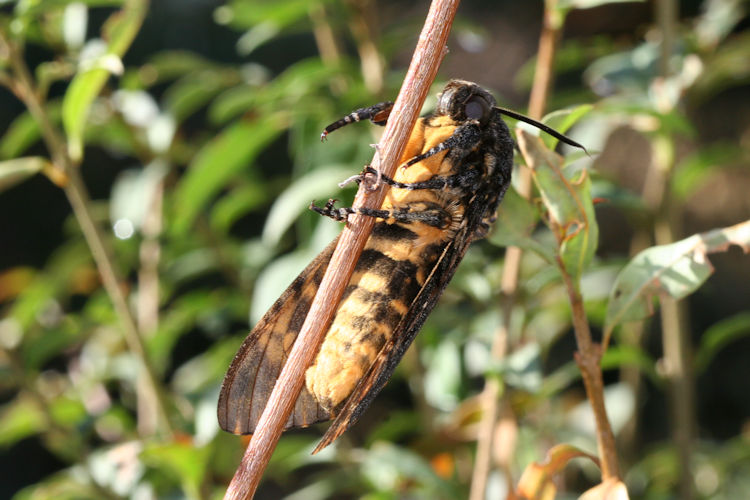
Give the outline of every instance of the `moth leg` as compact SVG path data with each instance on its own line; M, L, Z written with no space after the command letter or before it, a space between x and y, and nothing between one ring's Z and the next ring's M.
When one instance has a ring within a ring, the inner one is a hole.
M401 189L414 190L440 190L448 188L453 188L466 185L467 179L473 171L469 171L469 173L449 176L435 176L425 181L421 181L410 183L399 182L388 176L381 174L380 179L388 185L394 187ZM377 175L378 171L369 165L366 165L362 174L352 176L339 183L339 187L343 187L352 182L361 183L367 174Z
M457 127L453 133L449 138L421 154L414 156L401 165L401 168L406 168L443 151L456 148L470 150L479 142L481 135L478 123L474 122L470 122Z
M368 119L373 123L380 126L385 125L393 107L393 102L388 101L379 103L369 107L359 109L342 118L337 121L332 123L325 128L321 135L321 141L326 140L328 134L351 123L357 122Z
M453 215L444 209L440 208L435 208L415 210L408 209L392 210L347 207L335 208L336 199L329 199L324 207L319 207L312 203L309 208L319 214L330 218L337 221L346 221L349 215L355 214L378 218L391 222L408 223L420 222L433 227L442 228L449 227L453 221Z

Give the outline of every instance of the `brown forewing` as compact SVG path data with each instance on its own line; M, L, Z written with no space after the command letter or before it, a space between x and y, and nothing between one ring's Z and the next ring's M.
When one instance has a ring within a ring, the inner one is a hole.
M246 338L232 362L223 382L218 403L218 421L223 430L236 434L252 434L290 351L313 300L338 239L338 237L310 263L277 300ZM304 386L285 428L305 426L330 419L330 414L319 404Z

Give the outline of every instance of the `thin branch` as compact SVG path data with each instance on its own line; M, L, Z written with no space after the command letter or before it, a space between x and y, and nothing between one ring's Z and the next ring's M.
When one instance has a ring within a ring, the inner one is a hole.
M497 378L487 378L481 397L483 409L477 440L477 452L471 482L470 500L482 500L485 495L489 474L491 469L492 447L494 440L494 432L500 411L500 397L502 388ZM539 120L543 116L552 80L555 55L560 32L561 25L553 19L552 12L555 0L548 0L545 4L543 24L540 35L533 83L529 100L528 114L531 118ZM523 249L517 247L507 247L501 282L501 289L504 296L502 323L494 337L492 352L493 359L502 360L508 351L509 335L513 310L517 300L517 295ZM529 169L520 169L517 188L520 195L527 199L531 196L532 174Z
M619 478L619 468L614 433L607 415L604 397L604 387L601 367L602 347L593 342L584 307L583 300L578 284L573 282L570 276L566 271L559 255L558 262L569 297L572 313L574 330L578 349L575 355L575 359L581 372L587 396L595 417L598 454L600 460L602 475L602 481L612 478Z
M15 84L16 94L26 106L40 128L45 143L52 157L54 165L66 182L62 182L63 187L95 262L105 289L121 322L125 339L129 349L141 363L148 383L155 396L156 404L155 408L166 432L171 434L171 428L160 383L148 359L144 342L138 330L120 285L121 281L116 272L112 254L107 245L106 240L96 222L90 209L91 203L80 173L69 157L63 136L52 123L35 87L33 79L19 49L10 39L4 31L0 29L0 40L8 51Z
M603 381L600 363L603 350L601 346L593 341L585 312L578 279L573 279L567 269L558 251L556 259L571 305L573 325L578 349L575 358L581 372L587 396L595 417L598 452L601 463L602 479L619 478L618 462L613 431L607 417L604 401ZM556 169L557 174L562 175L553 165L555 160L547 158L548 151L542 148L540 139L520 129L517 133L518 145L529 169L535 171L545 164ZM558 244L562 244L562 238L558 236ZM561 226L552 226L553 231Z
M354 216L349 221L343 231L316 296L286 363L279 377L240 465L225 495L225 499L247 499L252 498L302 387L306 370L314 359L346 285L374 224L371 217ZM394 174L422 105L444 55L447 38L460 0L433 0L413 57L372 164L390 177ZM362 184L356 196L354 206L379 208L385 196L385 190L369 191Z

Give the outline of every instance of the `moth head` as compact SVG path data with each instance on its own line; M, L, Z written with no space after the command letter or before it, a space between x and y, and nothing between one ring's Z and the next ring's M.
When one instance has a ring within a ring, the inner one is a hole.
M451 116L456 122L476 121L483 125L488 121L496 104L495 100L491 94L474 83L462 80L451 80L445 87L438 99L437 113Z

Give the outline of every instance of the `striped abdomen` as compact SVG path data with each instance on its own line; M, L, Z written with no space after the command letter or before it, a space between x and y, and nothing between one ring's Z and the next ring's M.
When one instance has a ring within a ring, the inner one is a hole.
M375 226L355 269L323 344L314 363L306 372L306 383L308 390L324 409L333 410L347 398L373 362L379 351L406 313L421 288L441 249L442 242L425 245L416 244L418 237L412 230L403 226L379 221Z

